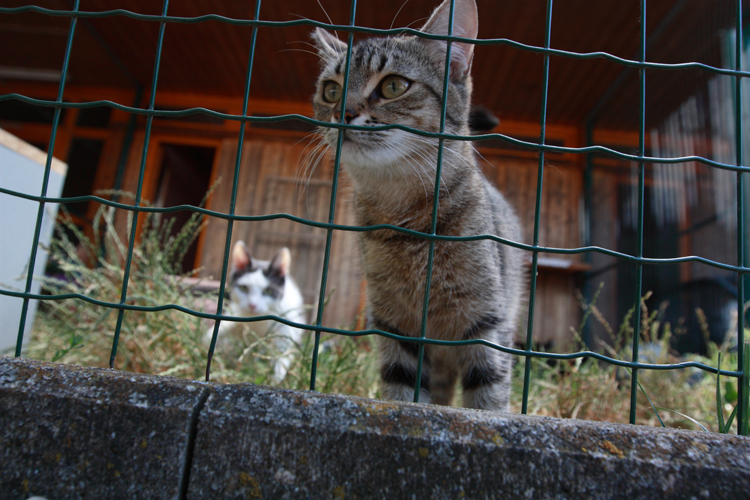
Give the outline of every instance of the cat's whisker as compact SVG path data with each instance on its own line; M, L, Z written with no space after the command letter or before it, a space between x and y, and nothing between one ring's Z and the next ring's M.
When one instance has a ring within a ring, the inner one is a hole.
M415 155L422 159L422 162L416 162L415 170L417 170L419 178L423 185L425 193L425 198L429 197L427 186L425 179L430 186L434 188L435 174L436 170L430 171L427 169L426 165L435 165L437 160L437 156L432 154L433 148L431 147L428 149L418 147L414 144L409 144L404 146L407 147L410 155ZM433 145L428 143L429 147Z
M322 155L328 147L326 143L316 135L303 152L307 151L303 159L299 164L298 174L298 198L301 198L302 194L309 189L309 183ZM308 149L313 144L315 145L308 151ZM314 143L317 139L317 144Z
M295 144L299 144L303 140L308 139L308 142L298 156L297 169L295 174L298 179L300 179L306 174L306 170L308 166L308 160L311 153L313 151L320 145L320 140L316 145L316 134L309 134Z
M309 186L315 171L321 160L325 155L328 150L328 145L321 141L308 155L306 171L303 173L305 182L300 185L305 193L309 192ZM309 206L307 208L309 212Z
M400 13L409 1L410 0L405 0L394 16L389 28L390 29L392 29L396 19Z
M320 0L316 0L321 9L331 25L333 25L334 24L331 18L324 7L323 6ZM337 31L334 30L334 32L337 38L338 38L338 34Z
M423 187L425 198L428 198L427 187L423 174L422 175L424 168L420 163L413 160L408 154L404 154L404 152L398 150L396 146L392 144L386 144L387 151L391 152L394 158L393 163L401 167L402 165L398 160L405 161L415 172ZM398 146L405 146L410 149L412 149L410 146L406 145L401 141ZM420 154L415 148L411 153Z
M473 144L470 143L470 146L474 152L476 156L482 160L492 168L494 169L496 167L484 157ZM484 173L480 167L475 161L471 165L485 180L489 182Z
M311 50L299 49L290 48L288 49L281 49L277 51L277 53L288 52L300 52L304 53L311 54L319 58L320 58L319 54L317 52L309 51Z

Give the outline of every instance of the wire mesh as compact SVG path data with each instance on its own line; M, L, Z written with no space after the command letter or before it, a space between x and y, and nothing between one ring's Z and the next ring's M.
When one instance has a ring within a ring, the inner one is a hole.
M197 317L216 320L206 362L205 378L209 381L220 321L252 322L270 319L315 333L310 388L315 389L318 346L322 332L348 336L373 335L419 344L414 400L418 402L425 345L481 345L525 359L522 412L527 413L528 406L531 358L562 360L589 358L631 369L630 422L634 423L639 370L676 370L690 367L738 379L738 433L748 435L748 384L750 370L744 336L744 276L749 270L745 264L744 175L750 168L743 165L743 141L736 140L736 163L731 164L699 156L663 158L646 156L645 139L646 95L646 71L651 70L671 70L694 69L712 74L733 77L735 86L735 135L741 139L743 132L741 83L750 73L741 69L743 2L736 0L735 68L727 69L696 62L671 64L646 61L646 0L641 1L639 58L631 60L603 52L579 53L551 48L553 0L547 0L544 47L528 45L507 38L471 40L452 35L455 2L451 2L451 19L448 36L426 34L410 28L382 30L356 25L357 1L351 0L349 25L339 25L304 19L292 21L267 21L260 18L261 0L256 1L253 19L236 19L213 14L191 17L169 16L168 0L164 0L161 15L145 15L122 9L95 12L79 10L79 0L75 0L72 10L56 10L30 5L12 8L0 7L0 14L34 13L69 18L70 23L57 98L53 101L34 98L15 93L0 95L0 101L16 100L36 106L54 108L54 114L41 192L35 196L0 187L1 193L38 203L38 214L24 292L0 289L0 294L23 299L15 356L21 356L29 301L76 299L117 310L118 315L109 363L114 367L124 312L133 310L151 312L174 309ZM639 362L639 313L633 316L632 362L615 359L596 352L586 351L565 354L537 351L532 348L537 267L539 252L559 255L597 253L635 264L636 273L635 311L639 311L643 266L694 262L736 273L738 288L738 364L736 370L721 369L698 362L659 364ZM526 349L518 349L497 345L481 339L446 341L428 338L426 328L435 241L471 241L489 240L530 252L532 256ZM323 326L322 318L330 261L333 231L363 232L389 230L429 240L429 259L420 337L405 337L375 329L354 332ZM436 179L430 233L421 233L389 225L363 227L335 224L334 220L343 132L347 129L372 131L397 129L439 140ZM436 234L437 212L443 146L446 139L466 141L499 140L507 144L536 151L539 156L532 245L503 239L494 235L444 236ZM274 220L283 219L326 230L324 261L315 321L309 326L271 315L248 318L223 315L224 297L234 222ZM574 248L559 248L539 246L539 231L546 153L598 154L638 163L638 244L634 255L590 245ZM672 165L691 161L737 173L737 266L697 256L685 256L665 259L649 258L643 255L644 172L646 164L658 163ZM245 128L248 123L268 123L292 119L340 130L334 158L334 174L327 222L318 222L282 213L262 215L237 215L235 211ZM400 125L371 127L346 124L344 119L352 48L355 33L379 36L405 34L447 41L440 128L436 134ZM211 314L177 305L141 306L128 303L128 286L138 214L175 212L186 210L227 221L217 313ZM482 45L506 46L543 55L543 84L539 142L531 142L496 133L471 136L445 134L445 123L451 44L458 41ZM81 294L45 295L30 293L45 203L91 201L132 213L133 218L119 302L104 301ZM258 29L286 26L318 27L347 32L348 41L340 119L338 124L324 123L295 113L264 117L247 115ZM141 206L141 196L152 123L155 117L180 117L196 114L240 122L229 212L225 213L191 205L164 207ZM629 154L599 145L571 148L546 143L547 105L551 57L581 59L601 58L639 71L640 89L639 145L637 154ZM55 141L62 110L105 106L147 119L135 202L131 205L93 195L63 198L47 197L47 189ZM173 23L191 24L208 21L251 27L252 35L241 114L224 113L200 107L169 111L154 109L164 35L167 25ZM72 103L64 101L65 85L77 21L81 19L98 19L121 16L143 22L158 23L159 31L148 107L128 106L105 100Z

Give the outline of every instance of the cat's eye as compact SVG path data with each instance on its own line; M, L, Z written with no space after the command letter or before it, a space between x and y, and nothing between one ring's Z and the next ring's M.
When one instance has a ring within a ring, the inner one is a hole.
M238 285L237 288L243 293L248 293L249 291L249 287L246 285Z
M404 94L408 89L411 83L406 79L399 76L389 76L381 82L380 90L383 97L387 99L394 99Z
M267 288L263 290L262 294L265 296L273 297L274 295L274 290L271 288Z
M342 95L342 89L341 85L333 81L329 81L324 84L323 91L323 99L327 102L332 103L336 103L341 99Z

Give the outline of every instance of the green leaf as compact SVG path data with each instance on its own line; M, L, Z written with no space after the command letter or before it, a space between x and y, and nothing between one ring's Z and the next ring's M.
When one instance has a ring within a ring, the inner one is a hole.
M661 407L655 407L661 410L673 413L678 415L690 421L701 428L704 432L709 432L709 430L699 422L693 418L689 416L679 412L665 408Z
M724 433L724 434L728 433L731 427L733 421L738 411L739 405L736 405L731 413L726 425L723 429L720 429L720 433Z
M718 359L716 379L716 393L715 397L716 403L717 419L719 431L721 433L725 433L723 432L724 426L724 416L723 414L720 381L721 359L721 353L718 353Z

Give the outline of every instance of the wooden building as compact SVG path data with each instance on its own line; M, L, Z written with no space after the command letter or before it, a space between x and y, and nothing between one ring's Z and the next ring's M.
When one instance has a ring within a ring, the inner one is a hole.
M117 189L135 192L143 164L142 197L158 206L199 203L211 185L217 186L206 207L227 214L240 130L239 120L197 113L175 118L156 117L149 131L146 117L104 105L91 108L64 108L53 154L70 164L64 197ZM240 116L253 29L217 18L195 19L208 13L240 21L254 18L254 2L219 0L172 0L158 70L154 108L161 110L205 109ZM640 102L638 71L603 57L576 58L557 53L551 57L546 112L546 144L573 148L596 144L629 153L637 152ZM545 155L539 235L540 246L572 249L591 244L622 250L629 240L621 229L634 183L631 163L611 156L551 151ZM332 173L330 162L322 159L312 171L306 170L317 157L306 122L249 122L244 138L236 211L239 216L285 213L323 222L328 218ZM53 108L16 99L14 94L47 101L55 101L71 19L49 11L0 12L0 127L45 150L49 146ZM157 17L142 19L116 14L78 17L63 100L67 102L108 101L130 107L149 107L160 23ZM623 315L627 269L607 256L580 253L567 255L542 254L536 300L534 341L566 347L582 316L576 290L590 291L600 281L605 283L597 306L614 326ZM477 46L473 69L475 102L495 112L501 123L492 131L531 143L539 143L544 85L543 56L537 51L505 43ZM309 117L318 61L308 45L311 27L285 24L258 28L247 115L261 117L297 114ZM647 60L668 63L695 61L718 67L727 66L724 34L734 26L734 1L655 0L648 3ZM624 59L638 59L640 1L571 0L553 5L551 48L578 53L605 52ZM235 223L232 240L244 239L257 257L268 258L283 245L293 250L293 272L309 302L316 300L321 278L326 231L286 220ZM485 175L503 191L517 210L524 226L524 243L532 244L539 152L497 139L475 143ZM696 68L647 71L646 120L646 146L669 136L663 125L693 97L706 93L714 73ZM332 295L323 323L333 327L353 325L364 302L355 233L336 231L327 288ZM544 46L546 2L542 0L478 0L481 38L503 38L533 47ZM315 0L263 1L259 19L266 21L314 20L349 25L350 1L336 0ZM357 2L356 25L377 28L420 24L438 1L419 0L406 3ZM227 222L211 217L185 267L200 268L203 277L220 276ZM158 17L162 4L151 0L81 0L81 12L104 12L115 8ZM696 253L697 202L694 212L673 220L676 256ZM353 224L345 177L340 184L335 223ZM93 202L67 206L84 228L99 206ZM696 145L717 130L706 118L690 134ZM63 0L36 0L33 4L54 11L69 11L73 3ZM708 167L698 166L695 190L713 190ZM730 144L732 138L720 137L694 153L717 158L717 144ZM690 280L695 271L684 265L672 279L676 285ZM21 0L3 1L3 9L30 4ZM706 257L731 259L707 247ZM649 172L649 187L662 182ZM684 178L670 177L661 188ZM689 197L672 185L674 196Z

